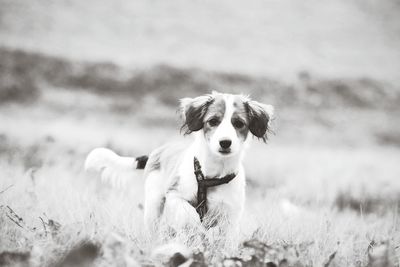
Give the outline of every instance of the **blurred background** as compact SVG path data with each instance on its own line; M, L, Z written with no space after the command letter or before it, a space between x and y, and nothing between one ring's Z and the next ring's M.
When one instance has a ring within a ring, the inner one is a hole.
M0 21L1 66L0 73L0 100L3 106L13 103L24 103L13 108L47 109L48 114L63 110L63 115L80 112L79 119L92 118L90 111L96 114L109 109L118 116L141 120L145 123L174 128L173 120L177 115L164 109L176 109L178 98L198 95L214 90L251 94L253 98L275 105L277 109L277 134L272 143L283 142L301 143L305 142L346 145L373 144L395 146L399 144L398 115L400 68L400 4L397 0L379 1L338 0L328 3L317 1L253 1L244 5L239 2L225 1L129 1L107 1L41 0L33 2L1 0Z
M179 133L181 123L177 112L178 98L196 96L215 90L223 92L250 94L253 99L276 106L276 118L267 145L255 140L246 157L250 206L263 210L277 203L283 204L275 213L303 211L294 202L309 210L324 209L345 212L378 214L397 213L400 201L400 6L399 0L273 1L236 1L138 0L134 1L76 0L0 0L0 156L4 188L33 167L42 179L56 180L60 175L70 179L80 177L85 154L94 147L107 146L124 155L143 155L165 142L184 138ZM378 225L389 224L383 236L391 237L395 222L383 217L374 217ZM53 210L54 217L61 216Z

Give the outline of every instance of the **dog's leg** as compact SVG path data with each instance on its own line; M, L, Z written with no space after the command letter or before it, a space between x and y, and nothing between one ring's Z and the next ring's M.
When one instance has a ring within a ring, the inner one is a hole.
M234 240L239 237L240 227L240 220L242 217L244 209L244 197L242 201L237 201L236 205L227 205L226 210L227 225L226 226L227 237L232 240ZM242 199L239 193L238 196L238 200ZM241 195L244 196L244 194Z
M149 234L154 234L157 232L159 223L160 217L163 212L164 208L165 198L162 188L159 183L160 175L160 171L153 171L146 176L145 191L144 214L144 220L145 226Z
M164 201L162 197L163 196L156 195L152 196L146 197L144 205L144 221L146 229L147 230L149 234L153 234L157 232L158 227L159 223L159 220L163 206Z
M195 229L201 226L200 218L194 207L186 200L181 197L175 193L169 193L166 197L165 205L164 210L164 218L168 226L172 227L172 228L178 232L184 229L191 228Z

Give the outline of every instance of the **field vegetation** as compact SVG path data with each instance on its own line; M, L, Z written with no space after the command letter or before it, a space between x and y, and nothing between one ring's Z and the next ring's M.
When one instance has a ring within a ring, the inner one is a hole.
M399 266L400 254L400 72L400 12L398 0L272 1L206 0L202 1L114 0L57 0L0 0L0 266L259 266L390 267ZM115 188L99 184L99 178L83 173L83 162L88 152L95 147L108 147L123 155L144 155L168 141L190 141L191 137L180 134L181 123L177 109L178 99L208 93L212 90L248 94L256 100L276 106L272 132L265 144L255 139L246 154L247 188L246 212L238 236L230 236L224 243L213 229L200 235L190 232L153 239L143 232L143 178L139 175L127 175L125 188Z
M399 119L400 89L391 84L371 79L323 79L302 71L296 82L288 83L266 77L211 71L193 68L178 68L164 65L142 70L132 70L109 63L82 62L2 47L0 68L0 264L25 266L111 266L151 266L163 263L173 267L185 262L189 266L202 266L209 264L232 266L282 266L397 266L399 257L400 234L399 229L400 177L400 132ZM143 233L142 177L129 177L129 186L119 189L99 185L97 179L84 174L82 168L85 156L93 147L108 146L123 155L142 155L170 140L190 139L179 134L180 123L177 108L178 99L183 96L194 96L209 92L210 88L228 92L250 94L254 98L277 106L273 133L266 144L254 140L247 154L245 164L248 175L248 195L246 211L239 236L222 245L215 233L209 232L202 241L179 235L153 241ZM165 258L166 251L175 251L180 253Z

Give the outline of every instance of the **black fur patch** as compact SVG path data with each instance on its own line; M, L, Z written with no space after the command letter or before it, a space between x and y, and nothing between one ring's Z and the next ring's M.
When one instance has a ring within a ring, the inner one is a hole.
M246 103L245 104L246 108L249 119L249 129L252 134L257 137L262 139L265 142L267 138L267 131L269 130L268 125L269 120L270 120L269 116L265 111L260 108L260 110L258 113L248 102Z
M137 157L136 159L137 165L136 164L136 169L144 169L148 160L148 156L144 155L144 156Z
M202 129L204 125L204 117L207 111L208 106L213 103L214 99L211 99L197 107L192 106L194 105L189 106L185 113L185 118L186 116L185 122L182 126L181 130L185 129L185 134L189 134L195 131L198 131Z

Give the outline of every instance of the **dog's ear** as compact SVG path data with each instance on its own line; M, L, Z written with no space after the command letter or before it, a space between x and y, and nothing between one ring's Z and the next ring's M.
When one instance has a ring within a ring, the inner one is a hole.
M249 120L249 129L252 134L257 137L263 139L265 142L267 138L267 131L269 130L270 122L273 116L274 110L273 106L260 103L256 101L249 100L245 104Z
M180 107L181 115L184 121L181 130L185 130L185 134L189 134L194 131L197 131L203 128L203 123L204 115L206 114L208 106L213 102L214 98L212 95L204 95L206 96L201 96L194 98L184 98L180 100Z

